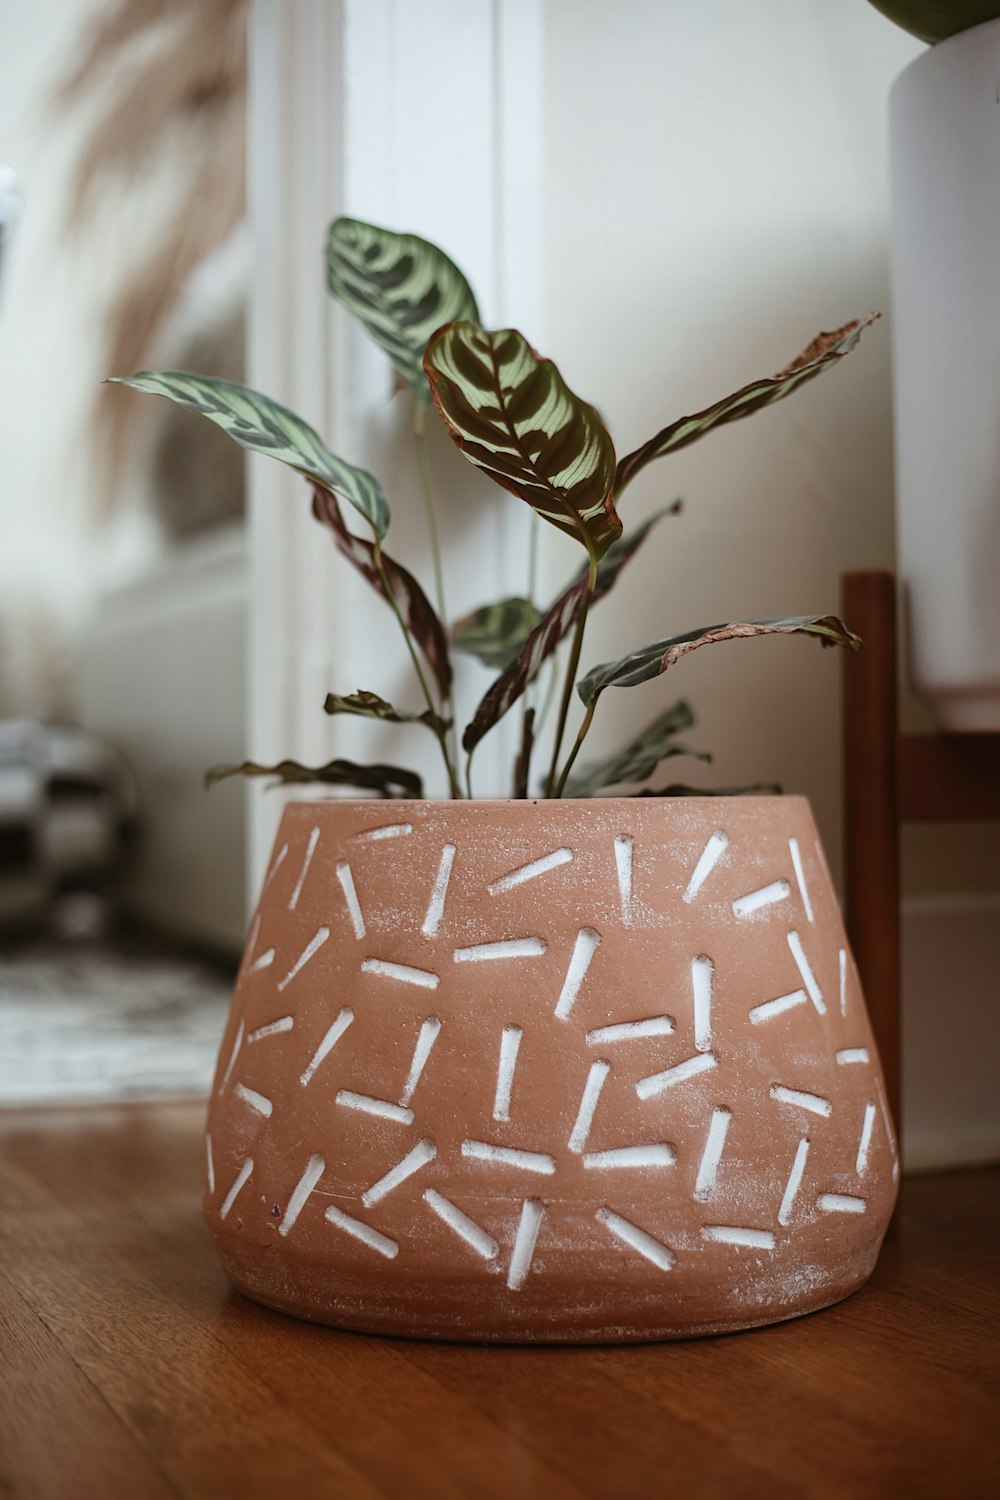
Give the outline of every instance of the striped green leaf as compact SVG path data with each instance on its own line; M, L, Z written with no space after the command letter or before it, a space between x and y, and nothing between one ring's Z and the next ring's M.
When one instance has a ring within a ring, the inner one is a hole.
M444 732L450 727L449 723L430 710L419 713L400 712L377 694L363 689L349 695L327 694L323 710L329 715L346 714L396 724L422 723L436 732Z
M547 658L553 653L577 621L589 579L586 565L526 639L520 653L488 689L463 735L463 747L470 753L488 731L504 716L534 679ZM679 500L655 513L641 525L620 538L599 562L592 603L596 603L610 592L628 561L634 556L651 530L662 518L679 512L682 504Z
M400 377L413 389L419 400L429 403L430 394L421 361L431 335L443 325L459 318L479 322L475 296L461 271L437 246L415 235L396 232L342 216L330 224L327 243L327 279L330 292L358 317L371 337L387 353Z
M530 633L542 619L542 614L534 604L522 597L512 597L479 608L455 623L452 629L452 647L460 653L472 656L488 667L502 671L518 658Z
M641 782L652 774L663 760L680 755L688 755L707 761L712 758L708 753L694 750L673 738L678 732L693 725L694 717L688 703L679 701L655 719L620 751L602 760L583 767L566 783L565 795L569 797L587 797L603 788L629 782Z
M337 759L318 767L308 767L294 760L287 759L272 765L265 765L250 760L238 765L213 767L205 776L206 786L210 787L217 782L236 775L254 778L268 777L280 784L302 784L317 783L346 786L365 791L373 791L387 798L421 798L423 794L422 779L417 773L387 764L360 765L345 759Z
M820 333L802 353L778 375L756 381L702 411L674 422L641 447L618 461L613 495L617 498L629 482L651 461L690 444L715 427L747 416L782 399L840 360L856 346L865 328L880 316L877 312L832 331Z
M381 597L395 606L431 668L444 700L450 696L452 674L447 640L439 618L416 578L384 551L377 553L372 543L351 533L345 523L335 494L323 486L313 485L313 515L331 530L338 550L357 570Z
M577 683L577 692L588 708L608 686L623 687L641 684L663 673L687 653L702 646L722 641L766 635L800 633L816 636L824 646L843 645L858 650L862 644L836 616L826 615L726 623L702 628L639 648L618 661L597 666Z
M611 437L594 408L572 393L552 361L540 357L517 330L488 331L462 320L440 330L429 343L424 362L433 395L454 441L468 459L501 485L528 503L539 515L580 542L595 558L601 558L622 531L611 496L616 459Z
M273 457L328 488L352 505L382 538L387 532L391 513L378 481L369 473L344 461L329 451L313 428L291 411L250 388L227 381L181 371L143 371L127 378L114 378L108 383L119 383L144 392L160 395L211 420L245 449Z

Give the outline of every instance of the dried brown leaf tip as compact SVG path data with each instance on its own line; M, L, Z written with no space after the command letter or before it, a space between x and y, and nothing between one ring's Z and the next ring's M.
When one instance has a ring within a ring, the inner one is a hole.
M882 313L873 311L861 319L855 319L833 330L821 331L795 359L773 378L781 380L815 361L821 359L852 333L862 331L880 318Z

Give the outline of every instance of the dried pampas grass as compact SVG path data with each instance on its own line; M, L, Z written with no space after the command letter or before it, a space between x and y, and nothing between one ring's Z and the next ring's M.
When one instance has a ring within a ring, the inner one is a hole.
M142 246L107 314L107 369L127 373L146 364L192 273L229 238L245 212L247 0L116 0L100 8L83 40L80 60L58 89L57 106L87 109L88 127L82 143L75 189L67 212L73 233L114 234L117 208L127 199L130 185L139 186L156 173L168 176L174 206L150 244ZM98 399L98 428L113 480L119 476L139 406L116 392L117 400Z

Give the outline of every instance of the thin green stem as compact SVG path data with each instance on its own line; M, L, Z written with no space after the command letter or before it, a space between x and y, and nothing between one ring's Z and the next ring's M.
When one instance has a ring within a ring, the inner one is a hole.
M412 637L397 604L387 575L382 565L380 539L376 537L374 547L374 560L383 588L385 597L400 627L422 692L428 708L438 721L441 716L432 695ZM448 777L451 796L457 799L462 799L462 793L450 754L445 733L436 721L432 726L440 746Z
M425 407L418 401L414 409L414 430L421 484L432 554L437 608L443 625L447 624L447 614L443 574L425 426Z
M413 426L423 498L431 547L435 586L436 604L442 627L447 633L448 620L443 570L425 425L425 406L418 400L414 410ZM451 750L454 766L460 763L458 738L452 699L450 695L444 702L444 716L452 721L451 738Z
M562 798L570 772L588 732L592 722L596 705L596 699L587 709L584 718L581 723L577 736L559 779L555 794L556 798Z
M465 770L466 792L469 800L474 800L473 794L471 774L473 751L467 753L465 764Z
M536 513L532 513L530 525L527 596L530 603L534 605L537 589L537 582L540 522ZM534 681L528 683L522 696L521 723L521 732L523 737L527 712L534 702Z
M556 789L559 757L575 680L579 664L589 607L596 585L598 558L591 549L587 589L583 600L565 676L556 733L554 739L552 757L546 787L546 797L551 798L558 795Z

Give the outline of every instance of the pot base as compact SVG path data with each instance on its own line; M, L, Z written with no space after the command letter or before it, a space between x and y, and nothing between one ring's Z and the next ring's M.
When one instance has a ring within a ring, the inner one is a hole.
M334 1283L320 1268L284 1268L279 1282L265 1252L258 1265L249 1268L244 1254L229 1255L219 1246L220 1261L234 1286L246 1298L275 1312L347 1332L441 1342L515 1344L613 1344L668 1341L741 1332L803 1317L838 1303L860 1290L875 1267L878 1245L864 1262L839 1269L839 1275L819 1276L812 1282L756 1308L732 1286L728 1300L714 1281L697 1298L680 1294L665 1300L661 1288L596 1285L561 1289L561 1297L544 1292L513 1312L498 1299L470 1299L468 1283L453 1282L445 1289L438 1280L423 1282L411 1278L392 1295L359 1281Z

